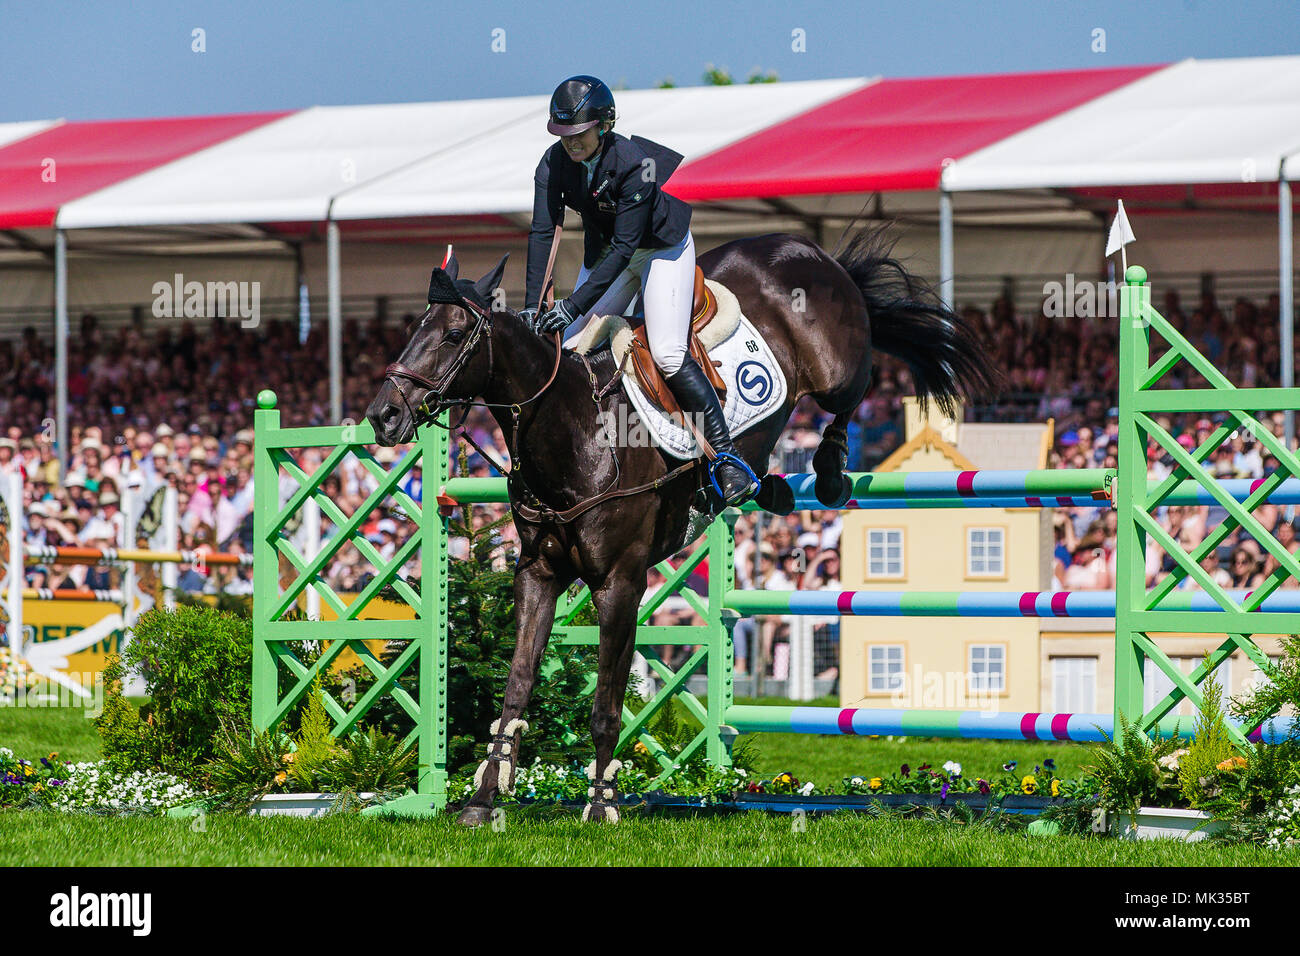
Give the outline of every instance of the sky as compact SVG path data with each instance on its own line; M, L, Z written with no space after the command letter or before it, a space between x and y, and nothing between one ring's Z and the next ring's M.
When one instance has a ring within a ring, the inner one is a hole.
M907 0L793 4L785 0L703 3L672 0L607 3L591 0L430 2L254 0L101 2L0 0L0 121L151 117L298 109L310 106L423 101L548 93L566 75L592 72L616 88L646 88L669 78L680 86L698 85L708 64L727 69L740 82L757 69L790 80L882 75L900 77L1101 67L1208 58L1300 53L1300 0L1104 0Z

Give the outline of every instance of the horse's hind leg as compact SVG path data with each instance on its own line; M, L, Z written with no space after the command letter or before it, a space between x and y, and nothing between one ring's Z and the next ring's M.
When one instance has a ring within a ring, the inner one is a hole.
M824 428L821 442L813 458L813 467L816 474L814 489L817 499L828 508L837 509L843 506L851 496L852 482L844 472L847 465L848 452L847 439L847 425L854 411L850 410L836 415L832 422Z
M555 576L549 568L535 560L520 567L516 574L515 589L517 640L500 717L492 724L487 756L475 776L476 790L461 811L457 822L467 826L480 826L490 818L494 800L498 792L513 793L520 741L527 725L522 716L530 699L554 620L556 601L566 583Z
M635 648L635 625L646 572L642 565L639 575L622 574L611 575L592 597L597 607L600 629L597 682L593 702L591 728L597 757L587 770L591 784L588 791L588 804L583 813L583 819L598 822L618 822L619 791L616 778L622 762L612 759L621 733L623 707L627 683Z

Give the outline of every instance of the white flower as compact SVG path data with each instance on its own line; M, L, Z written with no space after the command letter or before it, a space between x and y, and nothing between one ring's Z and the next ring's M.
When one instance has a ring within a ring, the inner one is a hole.
M814 784L810 780L799 789L799 793L806 796L811 795L814 789Z
M953 776L960 776L962 772L961 764L950 760L943 765L943 769Z

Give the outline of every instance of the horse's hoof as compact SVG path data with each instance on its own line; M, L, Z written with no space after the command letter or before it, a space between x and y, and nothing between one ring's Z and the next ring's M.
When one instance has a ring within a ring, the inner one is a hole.
M852 493L852 482L848 475L842 472L831 474L818 474L814 487L816 499L829 509L841 509L850 498Z
M787 515L795 511L795 496L792 488L784 478L776 475L768 474L761 479L759 490L755 497L756 503L765 511L781 516Z
M491 818L492 808L481 806L466 806L456 819L459 825L471 828L477 828L489 822Z

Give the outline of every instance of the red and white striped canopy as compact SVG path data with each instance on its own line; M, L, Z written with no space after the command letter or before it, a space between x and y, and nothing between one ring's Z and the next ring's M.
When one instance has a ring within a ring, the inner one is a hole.
M660 140L687 156L671 183L673 193L698 204L888 192L1068 189L1083 197L1127 186L1162 191L1192 185L1207 195L1275 190L1280 172L1299 173L1300 56L1181 62L1176 65L917 79L851 79L619 92L620 129ZM545 96L447 102L312 108L296 112L104 122L0 123L0 230L254 224L292 231L292 224L448 217L517 217L531 209L533 167L550 138L544 131Z

